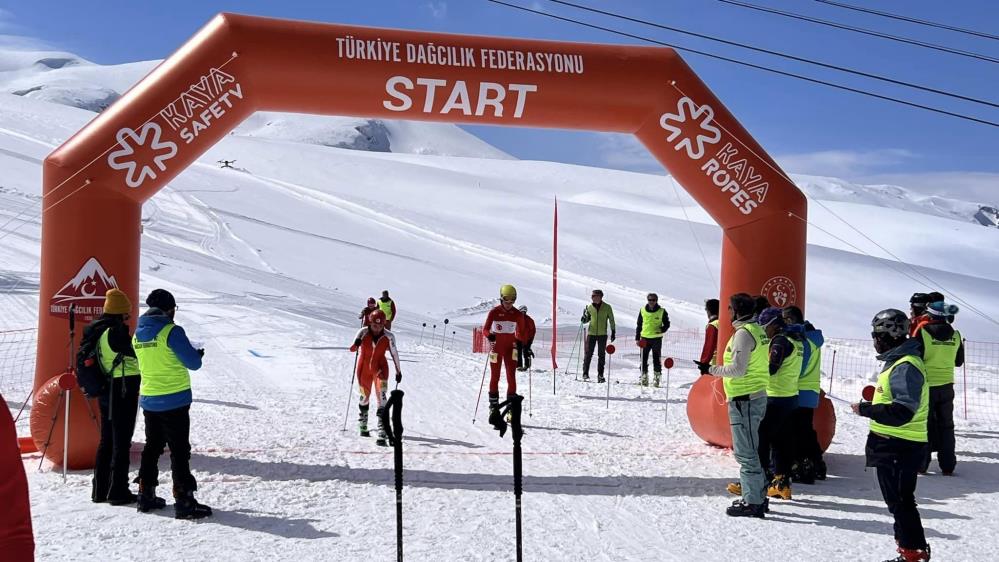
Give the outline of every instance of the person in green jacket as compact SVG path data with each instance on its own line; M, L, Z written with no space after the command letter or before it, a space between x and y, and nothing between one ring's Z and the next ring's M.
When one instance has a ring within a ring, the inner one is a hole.
M641 373L640 382L641 386L648 386L648 370L649 356L652 355L654 375L653 386L660 387L662 365L661 360L661 354L663 337L670 327L670 322L668 314L665 309L659 306L657 293L648 293L647 298L647 304L639 311L635 336L635 340L642 349Z
M582 377L584 381L589 381L589 372L594 349L598 350L597 379L598 384L606 381L604 376L606 347L608 342L608 324L610 332L610 341L613 342L616 338L616 325L613 311L611 305L603 301L603 292L599 289L593 289L591 296L591 304L587 305L580 320L582 324L588 324L586 343L583 364L583 372Z

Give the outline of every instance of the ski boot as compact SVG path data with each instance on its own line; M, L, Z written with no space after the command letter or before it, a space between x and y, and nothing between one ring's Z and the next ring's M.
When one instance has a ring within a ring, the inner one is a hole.
M377 426L378 436L375 443L378 446L388 446L387 435L381 415L379 414L377 417Z
M132 493L126 486L122 491L114 490L111 491L108 496L108 503L114 506L121 506L136 503L137 499L137 495Z
M648 387L649 383L648 377L648 373L646 372L642 372L640 376L640 378L639 382L640 386Z
M653 387L658 388L660 388L661 376L661 372L659 371L655 371L654 374L653 383Z
M603 374L598 372L597 383L601 384L606 383L606 380Z
M210 507L199 503L194 497L192 490L180 490L175 488L174 492L175 504L175 519L199 519L213 515Z
M768 489L767 496L773 498L788 500L792 499L791 484L790 479L783 475L776 475L771 481Z
M582 376L582 381L585 382L589 382L590 378L588 373L583 373Z
M765 518L765 508L764 504L748 504L741 500L736 500L731 506L726 509L726 515L734 517L744 517Z
M814 478L817 480L826 480L827 476L827 469L826 464L823 459L819 458L814 463Z
M899 554L899 557L884 561L887 562L925 562L931 560L931 554L929 545L927 545L925 549L907 549L900 547L896 548Z
M742 496L742 489L741 482L732 482L727 485L726 489L730 494L738 496Z
M166 505L166 499L155 496L155 486L147 486L140 480L136 479L139 485L138 489L139 493L136 500L137 511L146 513L154 509L163 509Z
M795 465L792 469L792 482L797 482L809 485L814 484L815 480L815 468L811 459L805 459Z
M359 433L361 437L370 437L370 432L368 428L368 421L369 405L359 405L359 419L358 421Z
M499 409L499 405L498 394L495 395L490 392L489 399L489 416L488 421L496 430L500 431L501 435L505 432L507 424L503 419Z

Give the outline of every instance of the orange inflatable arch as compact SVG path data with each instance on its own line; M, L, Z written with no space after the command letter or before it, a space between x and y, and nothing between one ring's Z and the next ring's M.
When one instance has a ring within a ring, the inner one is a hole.
M43 215L38 359L35 376L36 406L32 412L32 438L41 446L50 428L58 385L46 384L64 370L68 310L75 303L79 320L88 321L101 313L103 290L116 285L139 302L140 209L144 202L254 111L278 111L475 124L581 129L634 134L723 228L721 298L736 292L767 295L776 306L804 303L806 198L672 49L543 41L430 33L292 21L221 13L120 99L44 160ZM79 391L72 392L69 467L91 466L98 435ZM731 440L706 429L714 419L728 426L723 405L690 409L691 426L706 440L723 446ZM57 420L47 457L62 463L62 421ZM722 342L730 330L723 311Z

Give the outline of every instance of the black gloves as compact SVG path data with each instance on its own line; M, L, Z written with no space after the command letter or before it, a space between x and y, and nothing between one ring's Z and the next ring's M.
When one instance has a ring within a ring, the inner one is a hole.
M491 333L487 335L487 340L491 342L495 342L496 340L496 335L492 333Z
M616 331L612 331L611 334L610 340L611 342L615 341L616 337Z
M396 384L397 383L401 383L402 378L402 374L401 371L397 371L395 377Z
M590 322L591 319L589 314L585 311L581 317L580 322L585 324L586 323Z
M524 350L524 355L528 357L532 357L533 358L535 356L533 351L531 347L527 346Z
M197 349L197 351L199 355L199 357L203 357L205 353L205 350L202 348Z
M697 365L700 374L704 375L709 374L710 365L709 363L697 361L696 360L692 361Z

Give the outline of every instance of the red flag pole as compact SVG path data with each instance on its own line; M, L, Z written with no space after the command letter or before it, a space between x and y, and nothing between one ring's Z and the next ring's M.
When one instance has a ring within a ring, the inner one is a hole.
M551 355L553 371L557 371L558 367L557 362L557 296L558 280L557 275L558 267L557 263L558 249L558 220L557 195L554 200L553 231L553 254L552 277L552 336Z

